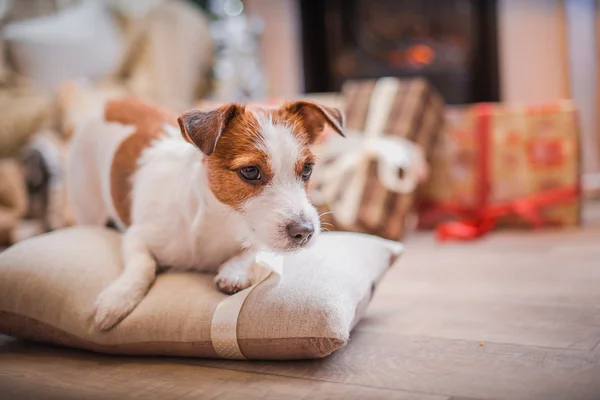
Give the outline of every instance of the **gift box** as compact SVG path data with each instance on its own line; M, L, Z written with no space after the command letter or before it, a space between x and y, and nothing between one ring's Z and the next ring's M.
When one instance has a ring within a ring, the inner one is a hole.
M345 139L330 134L325 137L318 154L320 159L315 168L311 198L320 208L325 228L369 233L393 240L400 240L410 228L416 190L427 174L427 159L444 122L444 101L423 78L403 80L395 78L381 78L376 80L348 81L343 85L342 95L345 106Z
M481 104L448 110L446 128L433 153L430 179L421 192L419 208L419 226L423 228L437 227L439 239L470 239L480 236L496 226L572 226L580 224L580 163L579 134L576 109L571 101L561 101L539 106L510 106L499 104Z

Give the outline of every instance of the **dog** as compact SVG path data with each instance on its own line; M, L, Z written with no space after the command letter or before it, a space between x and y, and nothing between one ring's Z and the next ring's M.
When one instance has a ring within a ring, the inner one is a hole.
M122 251L124 269L121 275L98 295L94 305L93 324L100 331L109 330L130 313L143 298L160 270L192 270L216 273L215 284L220 291L231 294L251 286L251 268L257 251L290 252L305 248L315 241L320 232L320 219L315 207L309 201L306 188L316 159L310 149L328 126L343 137L343 115L339 110L308 101L286 102L278 108L260 108L231 103L209 111L195 110L176 115L134 98L109 100L75 132L70 147L67 170L69 200L78 225L105 225L110 221L123 232Z

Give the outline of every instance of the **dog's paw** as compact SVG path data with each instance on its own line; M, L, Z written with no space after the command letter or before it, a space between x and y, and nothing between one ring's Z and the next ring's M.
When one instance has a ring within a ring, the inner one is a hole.
M94 326L97 330L104 331L111 329L131 312L135 307L139 301L136 295L122 285L115 283L107 288L98 295L93 307L93 320Z
M222 292L226 294L234 294L247 288L252 285L251 277L247 274L236 271L227 271L227 269L223 269L215 278L215 283L218 289Z

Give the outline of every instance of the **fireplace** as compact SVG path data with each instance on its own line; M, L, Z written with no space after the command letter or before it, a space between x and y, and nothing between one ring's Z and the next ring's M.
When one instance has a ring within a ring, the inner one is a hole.
M298 0L300 4L305 78L305 92L337 91L345 80L372 78L387 76L405 77L424 76L438 90L449 104L459 104L499 100L499 89L496 23L496 0Z

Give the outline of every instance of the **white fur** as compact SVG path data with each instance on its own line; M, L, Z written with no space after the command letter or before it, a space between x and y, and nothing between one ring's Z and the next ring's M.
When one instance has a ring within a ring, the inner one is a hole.
M110 183L108 179L113 156L119 143L125 138L134 132L134 128L116 123L107 123L102 120L100 114L95 114L82 127L81 132L76 131L69 148L67 172L67 184L69 199L74 211L77 224L105 224L109 218L115 214L110 197Z
M304 217L309 219L315 227L315 236L320 229L318 213L310 203L306 194L305 183L296 176L296 168L300 155L301 147L293 133L294 127L282 125L275 125L268 115L255 112L255 117L259 123L262 141L255 145L270 155L271 163L274 173L272 181L259 196L251 199L244 205L243 210L247 220L254 229L255 233L252 239L258 241L251 244L281 250L288 248L290 244L285 230L288 223L295 219Z
M155 141L152 146L143 151L133 180L131 200L131 226L126 230L123 241L123 259L125 268L121 276L98 296L95 305L95 325L102 330L111 328L136 307L153 283L158 266L171 269L219 272L215 280L219 288L227 292L235 292L251 285L250 273L255 251L263 248L282 251L295 249L286 230L287 224L296 218L307 218L314 224L316 236L320 229L318 214L308 200L302 180L294 173L301 149L293 134L293 127L277 125L262 115L256 114L264 139L256 145L269 153L274 171L273 180L255 197L246 202L239 213L217 200L209 188L202 152L183 140L176 127L165 126L166 136ZM107 123L96 116L77 132L71 146L68 170L69 192L78 223L104 225L110 218L121 228L126 229L118 217L111 201L109 174L112 158L119 143L132 132L134 128L114 123Z

